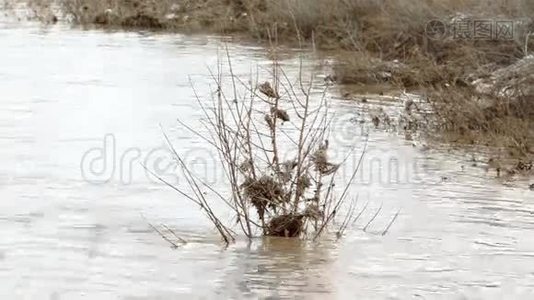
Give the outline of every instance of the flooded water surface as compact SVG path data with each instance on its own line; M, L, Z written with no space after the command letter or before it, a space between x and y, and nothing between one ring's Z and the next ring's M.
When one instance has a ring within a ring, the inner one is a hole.
M146 174L141 164L173 176L161 159L167 154L161 127L169 133L175 146L219 189L226 189L218 169L212 171L214 156L206 143L178 127L177 118L195 125L201 115L194 94L208 95L214 91L210 70L215 70L225 47L221 38L164 34L102 32L4 22L0 24L0 255L0 299L255 299L260 298L379 299L531 299L534 295L534 194L521 182L502 184L471 161L471 155L421 147L399 135L365 125L364 111L374 104L339 99L334 88L329 95L331 108L336 114L333 141L341 148L353 145L362 150L365 132L369 131L368 148L362 170L350 192L358 197L355 210L364 212L340 241L327 237L318 242L277 239L240 240L226 248L196 207ZM259 69L269 69L267 50L251 45L228 44L235 71L246 82ZM166 224L189 242L174 250L148 224ZM290 75L299 71L298 52L288 50L281 63ZM398 210L400 214L387 234L381 233ZM387 111L403 105L392 100L384 106ZM304 54L307 64L315 65L313 54ZM379 209L378 217L363 231L364 227Z

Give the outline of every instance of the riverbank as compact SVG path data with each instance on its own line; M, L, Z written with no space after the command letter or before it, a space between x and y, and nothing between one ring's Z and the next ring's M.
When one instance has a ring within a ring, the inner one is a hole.
M112 0L57 1L55 6L48 1L33 0L29 6L43 22L52 22L61 19L77 24L113 28L158 30L188 32L209 32L242 36L261 42L273 44L283 43L309 46L336 52L335 81L345 86L389 85L400 90L413 90L423 94L435 112L433 120L417 126L431 132L434 139L447 142L492 146L502 149L493 159L504 162L507 173L513 173L516 165L530 164L534 156L534 93L528 88L534 81L534 61L524 59L534 50L534 40L528 37L534 30L534 3L525 0L505 1L463 1L451 0L410 2L405 0L389 1L343 0L203 0L199 1L177 0L156 1ZM513 65L526 61L527 66L518 73Z

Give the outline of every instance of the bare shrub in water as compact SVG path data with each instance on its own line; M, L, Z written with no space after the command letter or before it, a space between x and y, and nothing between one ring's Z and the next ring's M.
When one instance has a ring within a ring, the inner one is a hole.
M222 70L212 77L217 85L210 105L198 98L198 102L204 114L203 124L208 133L204 134L181 121L180 124L217 149L231 192L227 198L195 176L188 168L182 157L174 150L175 157L189 184L189 191L177 186L171 186L199 206L213 223L226 242L231 242L236 234L216 217L203 191L208 188L230 207L242 232L249 238L259 235L290 237L319 237L333 220L347 198L349 188L355 177L365 150L361 155L358 165L339 195L334 192L336 174L342 162L332 162L328 155L331 146L327 138L331 118L328 113L326 89L319 93L312 91L312 81L304 83L302 77L295 86L275 63L272 81L259 84L244 83L233 74L229 62L232 87L228 92L223 84ZM245 95L240 94L244 89Z

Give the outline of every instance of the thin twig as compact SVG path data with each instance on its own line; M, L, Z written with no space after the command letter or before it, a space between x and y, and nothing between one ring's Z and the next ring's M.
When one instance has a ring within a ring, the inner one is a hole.
M375 219L381 211L383 207L383 202L377 211L369 221L363 229L364 233L365 231L366 233L367 229Z
M401 209L399 209L383 232L382 231L382 236L386 235L389 230L397 218L401 211Z

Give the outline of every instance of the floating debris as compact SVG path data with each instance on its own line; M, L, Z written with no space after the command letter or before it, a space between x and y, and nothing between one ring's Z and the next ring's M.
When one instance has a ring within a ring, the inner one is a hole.
M328 85L332 85L336 83L337 81L337 76L335 75L328 75L324 78L324 82Z
M533 161L526 162L522 161L520 161L516 164L515 169L517 169L519 171L527 172L533 170L534 165Z
M380 123L380 118L377 116L373 116L372 119L372 121L375 127L378 127Z
M412 109L413 105L415 105L414 101L412 99L408 99L405 103L405 109L406 113L410 114L412 113Z

